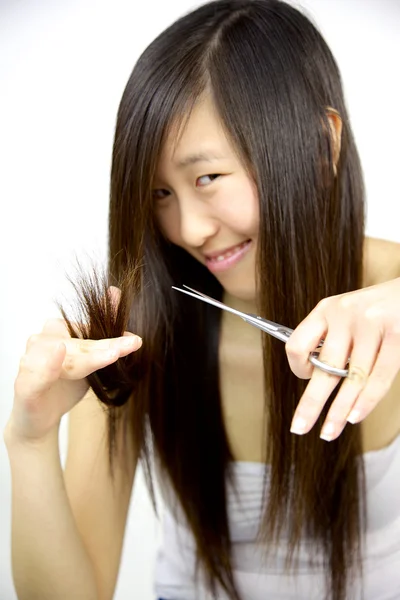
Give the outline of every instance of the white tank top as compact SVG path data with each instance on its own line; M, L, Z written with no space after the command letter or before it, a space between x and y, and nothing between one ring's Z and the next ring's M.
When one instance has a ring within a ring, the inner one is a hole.
M284 574L284 564L287 550L284 534L279 545L266 563L261 546L255 542L262 514L261 504L264 469L269 469L269 465L246 462L234 462L233 467L240 496L236 496L232 490L228 490L228 517L232 543L234 576L243 600L320 600L324 597L325 577L321 564L310 570L306 542L302 542L296 575L291 577ZM390 445L380 450L367 452L363 455L365 463L367 494L367 521L368 525L364 553L364 587L362 596L360 582L356 581L350 600L400 600L400 434ZM195 581L195 545L193 535L187 526L182 512L174 501L171 490L160 477L160 488L165 502L162 525L162 542L157 554L154 589L156 597L168 600L210 600L200 574ZM217 600L229 600L221 590Z

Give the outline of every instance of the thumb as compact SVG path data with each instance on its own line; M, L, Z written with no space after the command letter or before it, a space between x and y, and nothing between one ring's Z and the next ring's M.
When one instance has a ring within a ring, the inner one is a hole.
M121 295L121 290L118 288L114 286L110 286L108 289L108 293L109 295L114 309L117 310L118 308Z
M111 286L108 288L108 292L111 298L112 303L115 309L119 308L118 307L121 295L121 290L115 286ZM123 336L133 336L136 334L126 331L123 334Z

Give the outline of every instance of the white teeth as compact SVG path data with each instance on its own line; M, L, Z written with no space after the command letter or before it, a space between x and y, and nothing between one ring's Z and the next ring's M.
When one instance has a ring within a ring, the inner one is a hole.
M244 247L248 244L248 241L246 241L237 246L234 250L227 252L226 254L220 255L209 260L216 262L220 262L228 258L237 253Z

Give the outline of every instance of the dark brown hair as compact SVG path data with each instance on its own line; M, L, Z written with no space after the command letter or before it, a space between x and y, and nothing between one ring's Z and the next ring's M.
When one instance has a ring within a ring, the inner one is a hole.
M233 457L226 434L220 400L218 355L221 311L200 302L189 301L170 286L185 284L222 299L222 287L211 273L187 253L162 238L153 214L151 190L158 159L166 136L184 126L195 103L206 89L210 91L231 143L257 186L260 208L257 297L262 315L295 328L322 298L361 288L364 230L364 193L360 164L347 113L338 67L328 47L312 22L294 7L277 0L217 0L203 5L173 23L152 42L138 60L128 82L119 107L113 150L109 223L109 261L107 275L83 276L75 287L88 322L80 327L79 336L94 339L118 336L127 330L143 336L143 348L88 377L89 383L108 412L111 474L116 438L116 421L121 420L137 446L152 494L152 448L173 488L196 539L198 564L203 567L212 593L220 586L235 600L240 598L233 575L226 503ZM288 431L295 409L307 383L291 373L283 344L264 334L263 341L265 381L266 451L272 469L260 540L270 552L286 522L290 534L286 567L289 571L302 534L312 539L314 551L324 558L327 598L341 600L349 596L347 586L357 571L362 574L362 536L365 531L365 476L359 425L348 425L339 437L328 444L319 438L320 429L340 385L335 389L311 432L301 437ZM327 107L336 108L342 120L341 154L334 177ZM105 296L108 285L118 286L123 294L117 311ZM77 336L64 311L71 335Z

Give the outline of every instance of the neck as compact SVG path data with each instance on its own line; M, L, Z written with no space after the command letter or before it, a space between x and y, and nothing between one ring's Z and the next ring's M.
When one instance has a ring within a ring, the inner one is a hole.
M231 295L228 292L224 291L223 298L223 302L230 307L243 312L254 314L258 314L255 300L244 300Z
M227 327L229 331L229 337L231 337L239 342L239 340L256 343L258 347L260 340L260 330L245 322L238 316L227 311L223 311L223 320L225 327ZM224 304L230 307L245 313L258 314L255 300L243 300L224 292L223 299Z

